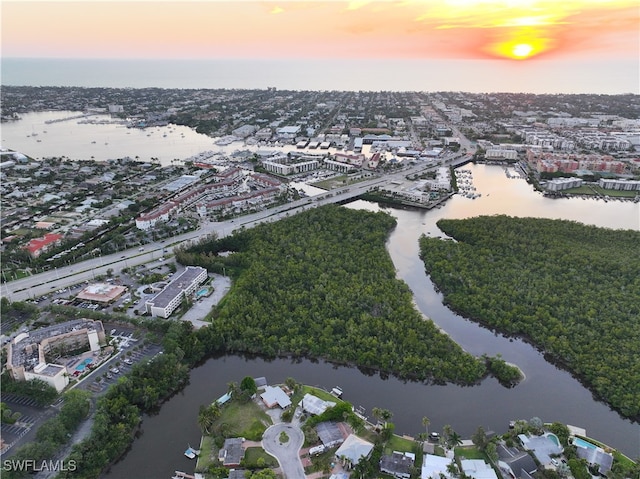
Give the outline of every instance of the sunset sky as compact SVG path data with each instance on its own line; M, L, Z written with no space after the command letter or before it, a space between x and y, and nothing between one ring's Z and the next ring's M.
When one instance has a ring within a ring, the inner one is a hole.
M46 72L41 66L11 63L9 59L172 59L234 61L218 71L214 79L202 77L202 70L181 77L209 85L255 88L266 84L289 88L352 89L403 89L426 88L471 91L492 91L640 93L640 6L637 0L337 0L320 1L294 0L173 1L139 0L126 2L85 0L77 1L1 0L2 80L4 84L78 84L83 80L94 85L126 80L121 69L116 79L86 70L81 76L68 70L67 78L51 64ZM157 75L148 68L132 74L126 84L159 84L171 71ZM242 61L251 69L231 68Z
M2 57L107 58L386 58L465 59L503 58L521 61L538 58L595 59L600 58L637 60L640 55L638 0L517 0L277 1L206 1L184 2L155 1L104 2L87 0L70 2L52 1L2 1Z

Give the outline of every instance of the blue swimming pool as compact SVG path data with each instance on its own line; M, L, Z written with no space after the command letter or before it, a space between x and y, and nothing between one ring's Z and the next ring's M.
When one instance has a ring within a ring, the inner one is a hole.
M208 289L206 288L202 288L204 289L200 289L196 294L197 297L205 296L208 292Z
M577 446L582 447L593 449L597 449L597 446L582 439L577 437L573 439L573 444Z
M555 434L551 433L547 433L546 436L549 439L553 442L554 442L556 446L560 447L560 443L558 438Z
M92 363L92 359L90 358L86 358L88 359L83 360L80 364L75 367L76 371L78 371L83 372L90 363Z

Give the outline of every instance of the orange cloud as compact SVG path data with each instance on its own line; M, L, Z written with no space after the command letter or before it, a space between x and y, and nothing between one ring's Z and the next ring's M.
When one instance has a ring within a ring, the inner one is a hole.
M332 58L497 58L526 59L544 56L582 56L597 53L630 57L638 54L638 0L476 0L418 0L386 1L378 0L324 1L125 1L27 1L3 0L2 31L3 56L154 58L285 57Z

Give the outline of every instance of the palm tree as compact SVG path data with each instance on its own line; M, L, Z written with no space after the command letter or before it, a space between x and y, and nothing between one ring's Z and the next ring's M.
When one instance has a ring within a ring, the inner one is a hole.
M211 413L214 418L214 420L220 417L222 413L220 403L216 400L208 407L211 411Z
M205 405L201 405L199 411L197 420L203 434L203 435L207 435L210 433L210 429L213 424L213 420L207 410L208 409Z
M379 423L379 421L381 417L381 409L377 407L374 407L372 410L372 415Z
M428 437L428 428L430 424L430 419L427 417L425 415L422 419L422 424L425 428L425 433Z
M202 430L203 434L209 435L211 429L216 419L220 416L220 411L219 406L217 408L213 405L218 405L218 403L216 402L209 406L201 405L199 410L198 417L198 424Z
M448 425L443 426L442 439L444 445L448 445L450 436L453 432L452 426L447 424Z
M458 470L457 464L453 461L447 465L446 469L450 476L453 477L457 477L459 471Z
M448 444L449 448L453 449L457 446L462 444L462 440L460 436L457 432L453 431L452 431L448 439Z
M231 382L227 384L228 388L228 393L233 397L237 397L240 390L238 384L235 382Z
M388 421L392 418L393 414L392 412L387 409L382 409L380 412L380 416L384 421L384 426L386 429Z

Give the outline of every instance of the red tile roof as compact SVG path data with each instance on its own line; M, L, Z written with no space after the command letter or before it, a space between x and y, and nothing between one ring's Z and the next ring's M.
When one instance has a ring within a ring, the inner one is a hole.
M64 237L61 234L49 233L43 237L30 240L28 244L23 248L28 250L32 254L37 252L58 241Z

